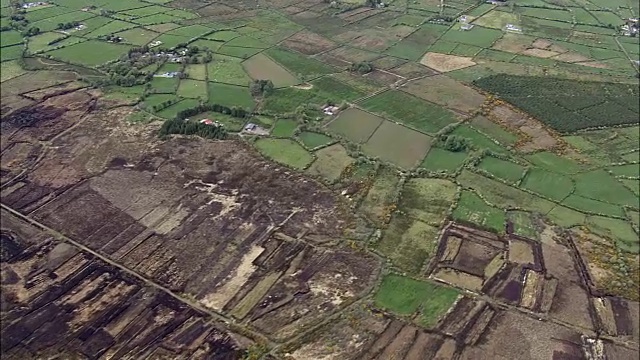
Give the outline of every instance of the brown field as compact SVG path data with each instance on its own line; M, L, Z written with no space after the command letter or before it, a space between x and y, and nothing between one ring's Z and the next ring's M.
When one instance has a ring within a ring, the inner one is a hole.
M285 87L295 85L301 82L296 77L270 58L262 53L260 53L248 59L242 63L243 67L252 79L271 80L275 87Z
M336 49L330 51L326 53L326 55L346 62L353 63L361 62L366 61L371 61L381 56L376 53L358 49L343 46Z
M480 108L486 98L477 91L458 82L444 75L436 75L427 78L423 78L411 81L401 87L402 90L421 98L443 106L470 113Z
M318 34L305 30L303 30L286 39L282 44L289 48L308 55L313 55L330 50L337 46L334 42Z
M391 162L399 166L407 169L415 167L426 155L431 145L431 137L393 122L385 120L377 129L363 146L363 151L370 156L378 157L383 160ZM389 147L390 142L397 145Z
M464 57L452 55L443 54L431 52L427 52L424 56L420 61L420 63L428 67L441 72L447 72L461 69L472 66L477 64L469 57Z
M396 67L390 70L389 71L405 78L410 79L426 76L433 75L437 73L433 70L422 65L412 62L408 62L404 64Z
M552 149L558 146L558 140L540 123L517 111L506 105L500 105L492 109L491 116L498 122L508 128L513 129L527 136L527 141L519 141L519 150L526 152L532 152L537 150Z

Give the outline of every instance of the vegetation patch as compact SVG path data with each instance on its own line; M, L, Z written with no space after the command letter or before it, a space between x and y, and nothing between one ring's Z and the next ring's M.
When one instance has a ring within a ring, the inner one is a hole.
M618 248L622 250L636 255L640 250L638 235L628 221L599 216L588 216L586 220L588 228L593 232L597 234L608 238L615 241Z
M119 44L102 42L100 41L91 40L79 43L59 49L48 52L47 54L57 59L71 63L74 63L89 66L95 66L117 59L128 52L131 48L130 46Z
M339 179L344 170L349 166L354 163L354 159L349 156L345 148L339 144L335 144L324 148L323 148L315 152L316 159L308 169L307 174L314 176L319 176L327 180L332 183Z
M412 96L400 91L390 90L369 98L360 102L361 106L370 111L381 115L410 126L418 130L423 131L429 134L434 134L449 124L456 122L455 114L450 111L437 105L429 103L416 97Z
M292 167L298 169L304 169L314 160L311 154L295 141L288 139L281 139L261 138L256 141L255 145L259 151L267 157L275 161Z
M187 79L181 79L177 91L177 95L182 97L189 98L196 98L204 100L208 99L207 98L207 83L204 81L195 80Z
M518 139L517 135L507 130L500 125L490 120L483 116L477 116L470 121L471 127L483 133L496 140L500 143L504 145L511 145L515 144Z
M314 87L320 91L328 95L330 99L336 103L339 103L343 101L353 101L367 94L366 93L331 76L324 76L311 82Z
M422 162L419 167L423 168L430 171L439 172L455 173L462 165L466 159L468 155L466 152L452 152L436 147L432 147L429 151L426 157Z
M623 208L617 205L611 204L577 195L576 194L572 194L562 201L562 204L573 209L588 213L596 214L600 214L608 216L613 216L624 217L625 215Z
M464 124L456 127L450 134L465 139L470 143L473 148L480 150L485 149L504 154L509 152L501 146L485 135L477 131L468 125Z
M223 105L229 107L233 107L235 106L250 110L254 107L255 103L247 87L243 87L231 85L209 82L208 85L208 91L209 103Z
M395 213L388 226L383 232L381 239L375 244L375 248L383 255L389 258L393 264L404 272L411 274L418 274L429 259L435 256L437 246L438 228L423 222L398 213Z
M479 168L491 174L512 184L517 183L522 177L526 168L513 162L500 159L490 156L488 156L483 158L478 167Z
M375 115L356 108L350 108L338 114L340 115L335 120L330 123L328 127L330 131L344 136L351 141L358 143L366 142L376 130L385 120Z
M309 58L303 55L280 48L272 48L266 51L267 55L286 68L299 79L306 80L314 78L323 75L335 72L335 69L317 60Z
M636 208L638 207L638 200L636 196L608 173L602 169L579 174L575 176L576 187L575 194L580 195L587 198L594 199L613 204L630 206Z
M375 305L379 308L390 311L396 314L407 316L414 314L419 311L422 315L422 321L423 325L430 327L436 324L439 318L444 315L457 299L459 294L456 290L438 285L394 274L390 274L383 277L380 287L374 296Z
M457 185L449 180L442 179L420 178L413 178L405 182L401 195L399 205L400 210L408 215L433 226L439 227L449 211L453 203L457 192Z
M562 201L573 191L574 185L572 179L566 176L537 168L533 168L528 171L522 182L521 187L537 193L553 200Z
M395 209L396 194L397 194L396 188L399 182L399 177L395 170L389 167L382 167L379 171L360 207L360 211L372 220L377 224L385 224L389 221L391 214Z
M460 83L444 75L436 75L429 77L423 78L411 81L402 87L403 90L418 97L446 107L452 108L466 112L472 112L480 108L486 98L475 90Z
M318 147L325 146L335 141L332 138L326 135L319 133L306 131L302 131L298 136L302 143L309 149L314 149Z
M258 80L271 80L276 87L284 87L294 85L300 82L297 78L267 56L261 53L255 55L242 63L244 68L251 78Z
M481 227L489 229L499 233L504 231L505 215L504 211L491 206L479 197L475 192L467 190L463 190L458 201L456 208L453 210L452 215L453 219L466 223L476 224Z
M414 167L426 156L431 144L431 137L419 132L389 121L384 121L375 131L368 140L362 147L363 151L370 156L377 157L383 160L391 162L401 167L409 169Z
M207 64L207 75L209 81L242 86L248 86L251 79L250 78L245 71L239 59L221 55L215 55L212 62Z
M275 124L274 128L272 130L271 135L275 137L289 138L293 136L299 124L295 120L287 119L279 119Z

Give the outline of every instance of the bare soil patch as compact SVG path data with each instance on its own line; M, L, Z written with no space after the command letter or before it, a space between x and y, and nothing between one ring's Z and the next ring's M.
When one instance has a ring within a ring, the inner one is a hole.
M443 72L447 72L461 69L472 66L477 64L469 57L465 57L429 52L424 55L425 56L421 59L420 63L424 65L437 71Z

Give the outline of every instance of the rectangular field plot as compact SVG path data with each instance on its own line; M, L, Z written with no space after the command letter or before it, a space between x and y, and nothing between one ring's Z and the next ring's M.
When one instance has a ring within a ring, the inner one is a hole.
M315 148L330 144L335 141L330 137L321 133L311 132L306 131L301 133L297 136L308 149L315 149Z
M266 54L274 60L286 68L293 74L297 76L299 74L307 78L313 78L322 75L331 73L337 70L319 61L294 52L278 48L272 48L266 51Z
M622 207L615 205L583 197L575 194L571 194L561 203L567 207L587 213L600 214L610 216L615 216L624 217L625 213Z
M179 27L170 31L166 34L181 36L189 38L195 38L202 35L212 31L213 30L205 26L199 25L189 25L191 26Z
M250 78L245 71L239 59L222 55L215 55L213 61L207 64L208 80L212 82L218 82L228 84L244 86L248 86L251 79Z
M281 137L283 138L292 137L299 124L295 120L289 119L279 119L272 130L271 135L274 137Z
M186 72L188 78L196 80L206 80L207 74L207 65L205 64L188 64L185 68L185 74Z
M454 201L457 191L457 185L449 180L442 179L420 178L414 178L406 181L402 190L399 203L399 209L410 217L417 219L433 226L438 227L442 224Z
M134 28L117 33L116 35L124 39L123 42L139 46L142 46L147 44L161 34L144 28Z
M352 86L338 80L331 76L324 76L310 83L318 90L329 95L332 101L339 103L343 101L353 101L365 95L366 93Z
M0 42L0 46L3 47L19 44L21 44L24 40L24 39L21 33L17 31L3 31L2 33L1 31Z
M288 139L275 139L263 138L256 140L255 145L259 151L269 158L275 161L292 167L298 169L302 169L308 166L313 160L313 158L311 154L295 141Z
M199 104L199 100L193 99L183 99L177 103L166 108L158 112L157 115L163 118L168 119L172 119L176 118L177 114L181 111L193 108Z
M365 198L360 205L360 211L377 224L384 224L388 222L390 215L392 205L394 205L396 193L396 188L399 182L399 177L394 169L387 167L382 167L379 171Z
M207 99L207 83L204 81L195 80L187 79L181 79L177 91L177 95L183 97L188 98L192 98Z
M290 87L286 88L277 89L271 94L266 97L263 105L262 110L276 114L290 113L293 110L300 105L307 104L311 104L319 107L326 103L327 99L326 95L315 90L315 89Z
M640 249L638 236L633 229L630 223L623 220L599 216L588 216L586 220L588 228L595 233L615 241L618 248L622 250L636 255Z
M119 20L114 20L110 22L86 35L86 37L95 38L108 35L128 29L133 28L136 26L135 24Z
M429 136L395 123L388 121L384 121L371 136L367 142L363 145L363 151L370 156L377 157L383 160L391 162L401 167L409 169L415 167L425 156L430 148L431 140Z
M446 126L457 121L455 114L448 110L437 105L422 100L418 98L402 92L394 90L389 90L360 102L361 106L370 111L384 116L430 134L434 134Z
M572 192L574 187L573 180L566 176L550 172L537 168L531 168L528 172L522 182L521 187L539 194L547 198L558 201L562 201Z
M259 80L271 80L275 87L284 87L298 84L300 81L285 69L264 54L260 53L248 59L241 64L252 79Z
M169 94L175 93L176 90L179 83L179 79L175 78L154 77L150 82L150 92L154 93Z
M339 144L335 144L324 148L323 148L315 152L316 159L309 168L306 173L313 176L319 176L327 180L332 183L339 179L343 171L350 165L354 163L354 159L349 156L345 148Z
M244 118L240 118L234 117L230 115L213 112L206 112L194 116L189 119L196 121L205 119L209 119L221 123L227 131L234 132L240 132L244 127L246 121Z
M249 110L253 109L255 103L247 87L243 87L209 82L208 89L209 103L223 105L229 107L237 106Z
M47 53L53 57L70 63L76 63L81 65L96 66L117 59L122 55L127 53L131 47L130 46L103 42L93 40L89 40L60 49L54 50Z
M397 213L395 213L388 226L383 232L382 238L374 245L378 252L389 258L394 265L400 269L410 274L418 274L429 259L435 255L438 241L438 228L417 220L412 219L408 216Z
M354 142L361 143L366 142L381 124L385 121L384 119L372 114L356 108L349 108L341 113L334 121L330 123L328 127L330 131L344 136L348 139Z
M525 169L524 167L515 163L497 158L489 156L483 158L477 167L491 174L512 184L517 183L522 177L524 173Z
M438 285L401 276L394 274L389 274L384 277L380 286L374 297L375 306L392 312L399 315L412 315L420 311L422 325L430 327L436 324L440 317L444 315L457 299L459 294L456 290Z
M517 135L507 130L500 125L490 120L483 116L478 116L471 120L470 125L475 129L487 135L493 139L505 145L513 145L518 139Z
M435 103L444 106L466 112L471 112L480 108L486 98L473 89L443 75L436 75L434 76L411 81L404 86L402 90L418 97Z
M497 144L491 139L479 132L465 124L457 127L451 132L451 135L456 135L468 139L471 143L474 148L479 149L488 149L495 152L500 153L507 153L508 150Z
M575 194L588 198L618 205L625 205L638 208L638 198L629 190L604 170L598 170L579 174L575 176Z
M478 46L484 48L488 48L503 35L502 31L477 26L467 32L454 27L445 33L440 39L442 40L470 45Z
M480 227L492 230L499 233L504 231L505 215L504 211L491 206L479 197L475 192L467 190L463 190L459 199L456 207L452 213L452 218L463 223L470 223Z
M439 172L455 173L462 165L466 159L468 155L466 152L452 152L436 147L432 147L425 158L420 165L420 167L430 171Z

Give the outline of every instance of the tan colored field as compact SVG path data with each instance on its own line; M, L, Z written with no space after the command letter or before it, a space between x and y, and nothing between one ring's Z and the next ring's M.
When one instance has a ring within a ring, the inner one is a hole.
M426 156L431 144L431 137L390 121L384 121L363 147L363 151L367 154L381 158L383 160L391 162L401 167L409 169L414 167Z
M523 51L522 54L537 57L544 58L548 58L554 56L559 55L559 53L552 51L536 48L530 48Z
M409 82L401 89L416 96L435 103L441 105L465 112L471 112L479 108L482 104L484 100L484 96L475 90L460 83L444 75L437 75L420 79Z
M461 69L476 65L476 64L471 57L464 57L431 52L427 52L421 60L420 63L431 68L441 72L447 72Z
M493 45L492 49L513 53L520 53L531 47L533 42L535 41L535 38L530 36L519 34L507 33Z
M263 54L260 53L243 62L243 67L252 79L259 80L271 80L276 87L283 87L295 85L301 82L297 78L270 58Z

